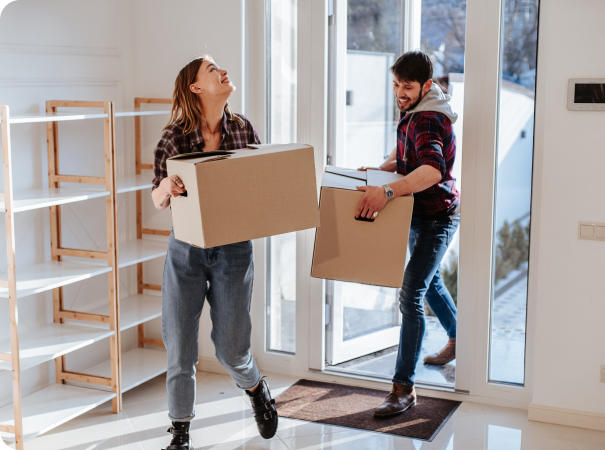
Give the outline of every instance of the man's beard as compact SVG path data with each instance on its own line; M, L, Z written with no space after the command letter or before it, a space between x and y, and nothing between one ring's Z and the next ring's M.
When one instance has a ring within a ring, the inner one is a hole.
M421 88L418 100L411 105L410 107L403 109L399 106L399 102L398 101L398 106L401 112L404 113L412 110L415 109L422 100L423 98L423 93Z

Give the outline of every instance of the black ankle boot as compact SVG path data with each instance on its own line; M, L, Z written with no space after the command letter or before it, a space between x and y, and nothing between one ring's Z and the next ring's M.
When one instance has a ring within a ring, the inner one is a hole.
M262 378L257 389L252 395L249 391L246 391L247 395L250 397L258 429L261 436L266 439L272 438L276 433L278 426L278 417L276 409L274 405L275 401L271 397L267 383Z
M169 446L162 450L194 450L191 438L189 432L190 426L190 422L172 422L172 427L167 430L167 432L172 433L172 440Z

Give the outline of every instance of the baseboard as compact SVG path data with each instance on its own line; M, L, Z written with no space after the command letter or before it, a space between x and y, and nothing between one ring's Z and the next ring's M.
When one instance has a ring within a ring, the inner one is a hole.
M532 404L529 405L528 414L528 419L534 421L562 425L601 431L605 431L605 414L601 414L567 409L540 405Z

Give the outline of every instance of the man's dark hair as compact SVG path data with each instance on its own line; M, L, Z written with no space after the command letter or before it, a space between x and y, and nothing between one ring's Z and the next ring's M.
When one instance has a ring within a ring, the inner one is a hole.
M399 81L415 82L419 82L422 87L429 79L432 79L433 71L433 65L428 55L421 51L416 50L404 53L403 55L399 57L395 63L390 69Z

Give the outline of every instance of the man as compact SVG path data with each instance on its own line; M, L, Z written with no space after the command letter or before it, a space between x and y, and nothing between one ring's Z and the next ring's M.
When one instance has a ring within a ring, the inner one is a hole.
M397 146L387 160L376 170L395 171L405 176L400 181L379 187L357 187L366 192L356 211L355 217L376 217L392 198L414 193L414 207L409 238L410 259L406 268L399 300L402 319L400 341L392 390L383 403L375 412L375 416L384 417L399 414L416 404L416 395L414 384L415 369L420 353L425 327L423 301L424 297L448 333L449 342L441 351L425 358L426 364L445 364L455 359L456 307L440 275L439 266L459 225L459 196L452 173L456 150L455 138L452 125L458 118L449 105L450 96L444 94L432 81L432 63L427 55L418 50L403 54L391 68L394 78L393 88L400 111L400 118L397 130ZM359 170L372 169L363 167Z

